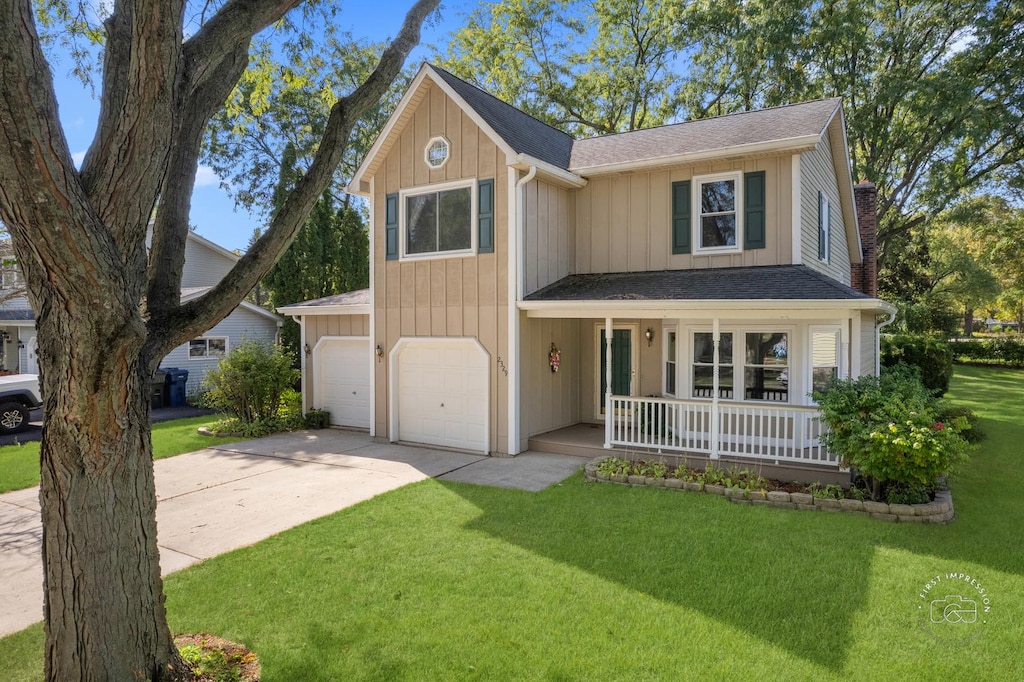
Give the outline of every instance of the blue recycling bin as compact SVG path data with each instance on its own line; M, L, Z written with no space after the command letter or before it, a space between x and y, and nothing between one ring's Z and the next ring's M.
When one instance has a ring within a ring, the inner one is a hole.
M186 402L186 385L189 373L187 369L171 368L164 369L166 373L167 389L166 393L168 406L175 407L185 406Z

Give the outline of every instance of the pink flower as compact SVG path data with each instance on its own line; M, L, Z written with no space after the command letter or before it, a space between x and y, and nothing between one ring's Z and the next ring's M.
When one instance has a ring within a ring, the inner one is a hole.
M944 425L941 421L937 421L933 426L932 428L936 430L942 430L944 429Z

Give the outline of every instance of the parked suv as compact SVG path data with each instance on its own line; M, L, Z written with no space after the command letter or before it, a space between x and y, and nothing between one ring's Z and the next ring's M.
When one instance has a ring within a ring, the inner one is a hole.
M34 374L18 374L16 375L0 376L0 434L7 434L19 432L28 426L29 420L29 411L42 405L38 380L38 376Z

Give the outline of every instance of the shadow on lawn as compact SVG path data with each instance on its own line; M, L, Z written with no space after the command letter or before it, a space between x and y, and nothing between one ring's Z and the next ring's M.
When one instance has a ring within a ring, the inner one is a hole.
M1024 573L1024 563L1017 532L1011 523L1023 477L1019 467L1007 473L1011 447L999 447L992 457L979 457L969 474L953 482L958 519L946 526L892 524L847 515L778 510L730 504L720 497L583 482L580 475L535 495L445 483L451 490L479 508L482 514L466 526L662 600L695 610L837 672L844 669L855 618L871 588L872 565L878 548L899 548L933 560L936 572L971 564L1019 575ZM1024 426L1010 436L1024 441ZM907 584L908 595L919 585Z

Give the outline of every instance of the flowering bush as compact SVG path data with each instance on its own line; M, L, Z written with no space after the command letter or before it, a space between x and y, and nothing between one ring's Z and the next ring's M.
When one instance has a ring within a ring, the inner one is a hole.
M967 459L970 446L961 434L971 428L965 416L958 416L946 421L940 420L941 403L923 386L916 372L901 369L884 373L881 378L871 377L833 381L825 392L813 394L829 431L824 438L826 446L842 458L843 463L866 477L885 484L934 484L939 475L950 472Z

